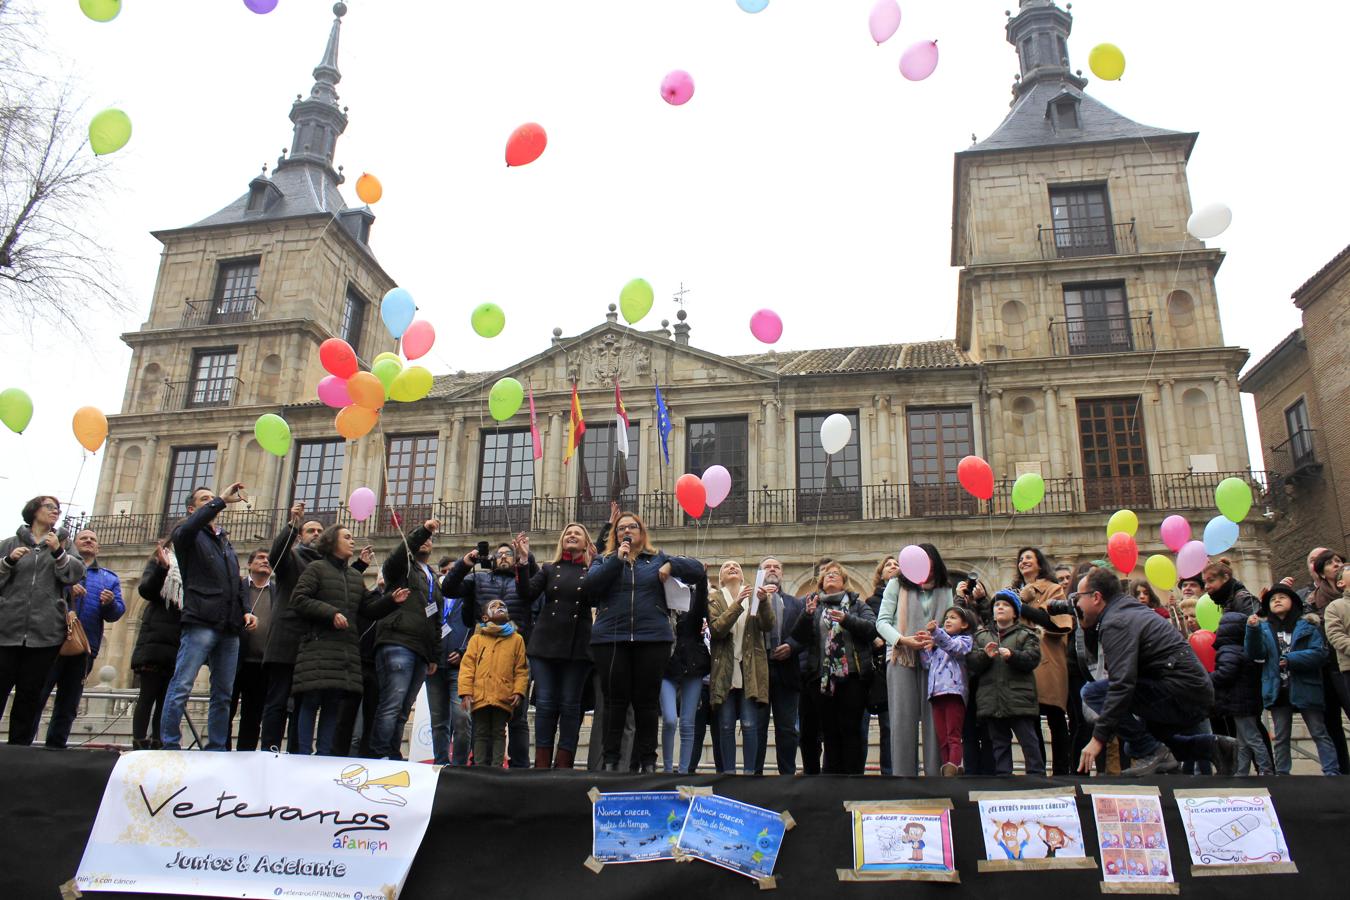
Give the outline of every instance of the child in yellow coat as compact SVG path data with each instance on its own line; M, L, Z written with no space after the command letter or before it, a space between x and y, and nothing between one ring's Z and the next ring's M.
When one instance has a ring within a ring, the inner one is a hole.
M528 685L529 671L524 640L510 621L505 602L493 598L484 610L482 621L470 639L460 664L459 691L464 709L472 714L474 742L474 765L501 767L506 753L506 728L508 722L524 700Z

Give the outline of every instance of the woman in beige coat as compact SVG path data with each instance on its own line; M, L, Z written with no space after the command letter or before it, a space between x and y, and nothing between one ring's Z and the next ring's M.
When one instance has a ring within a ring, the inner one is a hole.
M1022 619L1040 635L1041 659L1035 673L1039 708L1048 723L1051 737L1053 775L1069 775L1072 763L1072 752L1066 714L1068 695L1067 647L1074 625L1073 615L1049 615L1045 609L1051 602L1066 600L1063 587L1053 579L1053 572L1039 548L1027 547L1018 551L1017 574L1012 586L1019 593L1022 604Z
M709 592L708 617L711 642L710 702L719 722L723 773L735 774L736 721L740 720L746 774L754 773L759 737L758 730L761 707L769 703L769 674L765 635L770 634L774 623L773 604L752 596L754 587L745 584L741 567L737 561L727 561L721 566L718 589Z

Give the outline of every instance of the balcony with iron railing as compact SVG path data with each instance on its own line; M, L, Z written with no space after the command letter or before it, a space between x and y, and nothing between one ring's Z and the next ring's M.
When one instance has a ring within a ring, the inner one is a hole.
M237 376L200 379L191 381L165 382L161 403L161 411L175 411L191 409L216 408L233 406L241 402L243 382Z
M258 294L254 293L250 295L202 300L186 300L181 323L182 327L192 327L221 324L234 324L256 320L262 311L263 301Z
M1138 316L1109 316L1089 318L1073 318L1057 321L1052 318L1049 324L1051 351L1054 356L1069 356L1153 351L1156 347L1152 313Z
M1311 429L1300 429L1289 436L1287 440L1271 448L1269 457L1266 461L1271 470L1280 474L1285 481L1294 481L1317 474L1322 469L1321 439L1317 430Z
M1128 222L1079 225L1056 224L1052 226L1037 225L1037 243L1043 260L1063 259L1133 254L1137 252L1135 219Z
M985 516L1012 517L1011 480L998 482L992 501L978 501L956 483L858 485L824 490L763 488L732 496L697 522L681 510L672 492L641 493L623 505L636 511L652 531L711 526L782 526L860 523L925 518L949 519ZM383 505L361 523L344 507L306 511L306 517L350 528L358 541L398 538L429 518L438 519L440 534L464 537L513 534L519 531L555 533L574 520L599 526L608 512L593 500L576 497L531 497L508 503L481 503L475 500L439 501L409 506ZM1268 482L1264 472L1146 474L1112 479L1048 478L1043 502L1018 517L1060 514L1096 514L1125 507L1139 512L1213 509L1215 486L1227 476L1246 479L1258 496L1266 495ZM179 517L159 514L93 515L67 526L93 528L103 545L148 544L171 530ZM288 509L250 509L232 505L221 513L217 521L239 541L254 543L268 541L286 521Z

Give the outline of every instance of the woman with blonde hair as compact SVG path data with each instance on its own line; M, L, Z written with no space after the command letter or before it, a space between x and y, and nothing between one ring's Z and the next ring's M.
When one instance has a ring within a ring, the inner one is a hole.
M636 513L620 512L609 535L605 554L592 562L586 577L597 613L591 632L591 647L604 699L603 771L619 771L620 748L629 707L633 709L635 725L635 752L641 773L655 773L661 682L674 639L665 598L664 583L672 576L689 585L705 574L702 564L695 559L669 555L651 545L645 524Z
M744 584L743 570L737 561L727 560L720 568L718 590L709 592L708 617L711 641L710 705L718 714L722 750L722 772L736 774L735 749L736 720L740 719L746 774L754 773L758 746L759 709L769 703L769 678L766 639L774 624L773 605L753 597L754 586Z
M584 524L568 523L560 533L553 560L542 565L532 576L525 562L529 557L529 538L521 533L514 543L518 595L536 609L535 623L526 648L535 688L535 769L573 768L582 718L582 700L591 665L591 596L587 577L591 562L592 539Z

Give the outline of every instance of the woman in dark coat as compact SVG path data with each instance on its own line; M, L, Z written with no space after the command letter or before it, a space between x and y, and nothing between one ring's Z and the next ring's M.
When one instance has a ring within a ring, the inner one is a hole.
M704 690L704 679L711 671L710 647L704 642L703 631L707 615L706 576L700 591L697 585L691 585L691 607L689 611L673 613L675 644L662 680L661 695L663 768L667 772L690 773L696 748L701 747L702 740L696 740L698 710ZM677 730L679 735L678 758L675 752L675 737Z
M174 577L170 578L171 569L176 570L172 547L167 537L159 541L146 563L137 588L138 593L145 601L131 661L132 671L138 675L139 690L133 713L132 733L134 749L157 749L161 747L160 722L165 696L175 668L181 632L182 594L181 580L174 571ZM152 737L147 739L147 727L152 728Z
M531 572L528 537L520 533L513 544L518 595L537 612L526 650L535 686L535 769L573 768L582 718L582 700L591 667L590 649L591 631L590 596L587 576L591 561L591 538L585 526L569 522L560 535L554 559ZM542 596L542 605L535 604Z
M360 640L357 624L360 619L378 619L406 600L410 591L404 587L385 597L379 590L367 590L361 573L349 564L356 551L354 538L346 526L334 525L325 530L314 546L323 558L309 565L301 575L291 596L292 608L310 627L302 637L291 690L299 705L298 722L299 753L310 754L313 750L317 722L317 754L335 756L334 738L343 709L363 688Z

